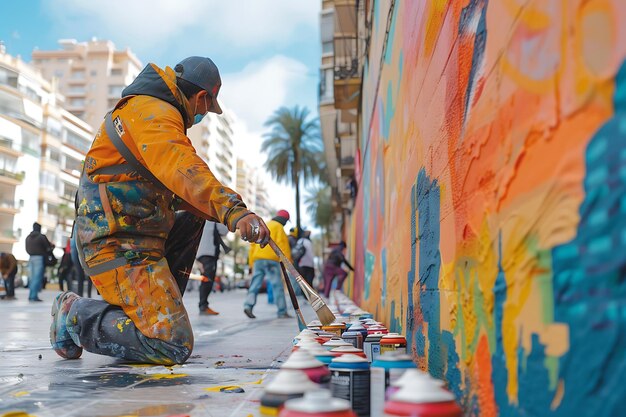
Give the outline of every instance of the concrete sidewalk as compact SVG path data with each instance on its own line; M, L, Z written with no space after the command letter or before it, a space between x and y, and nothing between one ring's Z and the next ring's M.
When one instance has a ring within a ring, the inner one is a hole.
M259 399L268 376L274 373L290 352L292 339L298 332L296 319L276 319L276 307L268 304L266 295L261 293L254 311L258 318L254 320L248 319L243 313L244 290L211 294L211 307L220 312L220 316L198 316L198 291L187 292L184 298L194 328L195 346L192 356L185 365L172 367L131 365L109 358L84 352L80 360L62 360L50 347L48 337L51 303L57 291L43 291L41 296L46 302L29 304L25 289L17 289L17 301L0 301L0 416L9 411L22 411L37 417L82 416L163 416L178 415L201 416L258 416ZM314 319L314 314L310 307L302 305L307 320Z

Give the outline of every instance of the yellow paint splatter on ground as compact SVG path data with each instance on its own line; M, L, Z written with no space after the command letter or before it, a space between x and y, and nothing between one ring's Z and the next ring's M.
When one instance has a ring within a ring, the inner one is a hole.
M21 411L11 411L7 413L6 413L1 416L0 417L36 417L36 416L25 413L27 412Z
M151 374L145 375L145 378L150 379L173 379L180 378L188 376L187 374L170 374L161 373L157 374Z
M24 396L26 396L30 394L30 392L26 391L20 391L13 394L11 395L14 397L18 398Z
M262 384L264 379L263 378L259 379L260 380L244 383L238 384L237 386L231 385L224 385L205 388L204 389L205 391L214 392L219 392L223 389L225 389L242 386L249 385L260 385Z

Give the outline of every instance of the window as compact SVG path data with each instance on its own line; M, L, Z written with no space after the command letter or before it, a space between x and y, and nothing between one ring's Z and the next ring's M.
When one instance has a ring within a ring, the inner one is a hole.
M59 150L58 149L49 147L47 150L47 157L49 161L54 161L52 162L60 163L61 161L61 154Z
M68 183L65 182L64 184L63 197L69 200L74 200L76 193L78 189L75 185Z
M18 73L9 69L1 67L0 68L0 84L10 86L14 88L17 88L18 82Z
M22 129L22 147L23 151L30 154L34 156L40 156L40 137L39 133L34 133L27 129Z
M62 132L61 122L55 119L50 118L46 118L46 131L52 135L58 138L61 138Z
M74 79L80 80L85 78L85 71L83 70L73 70L71 74L71 78Z
M0 154L0 171L11 172L11 173L15 172L16 166L16 162L17 162L16 158L11 157L7 155Z
M64 73L63 70L58 69L54 71L54 77L61 78L63 78Z
M69 102L70 106L77 107L84 107L85 103L85 99L83 98L73 98L69 100Z
M60 180L56 176L56 175L46 171L42 171L40 175L40 187L53 191L58 192L60 185Z
M95 77L96 75L97 77L97 70L91 70L90 73L90 75Z
M334 22L334 16L332 12L328 13L322 14L321 21L321 28L320 28L322 44L322 54L333 53Z
M85 87L82 85L70 85L68 89L68 93L71 94L84 94L85 92Z
M67 133L65 142L70 146L84 153L88 152L91 145L91 140L82 137L71 130L66 130Z
M71 172L76 171L80 172L82 168L82 166L81 161L66 155L65 158L65 170Z
M109 96L121 97L122 90L126 87L123 85L110 85L108 89L108 92Z
M320 74L320 101L333 100L333 96L334 92L333 93L334 72L332 68L327 68L325 69L321 69Z
M8 115L8 116L20 119L24 119L24 111L23 100L19 97L13 95L3 91L0 91L0 113Z
M123 75L123 73L121 69L111 69L111 76L119 76Z

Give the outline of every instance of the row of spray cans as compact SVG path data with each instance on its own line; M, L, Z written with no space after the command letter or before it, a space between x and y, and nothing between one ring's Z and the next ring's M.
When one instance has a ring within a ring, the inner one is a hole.
M266 388L261 399L261 416L295 417L394 417L398 416L431 417L462 417L462 411L456 402L453 394L445 389L445 383L417 369L411 357L406 354L406 340L402 335L391 333L369 313L362 311L345 296L336 314L337 320L331 326L323 326L317 321L310 322L307 328L295 337L293 351L276 376Z

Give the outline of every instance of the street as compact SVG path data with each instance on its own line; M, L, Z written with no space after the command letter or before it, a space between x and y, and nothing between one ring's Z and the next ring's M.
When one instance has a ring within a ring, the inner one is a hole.
M21 288L16 291L17 301L0 301L0 415L12 411L23 411L27 415L40 417L55 416L168 416L172 415L193 416L257 416L260 396L269 376L273 374L290 352L292 339L298 332L296 319L276 319L276 307L268 304L266 294L260 294L254 311L258 318L254 320L248 319L241 310L246 291L241 289L222 293L213 293L210 297L211 307L220 312L220 316L199 316L197 305L198 291L186 292L184 299L194 329L195 343L193 354L185 365L170 367L127 364L109 357L95 355L85 351L79 360L65 360L57 356L50 346L48 337L51 303L58 291L48 290L41 292L43 303L28 303L26 289ZM313 319L313 311L307 307L304 312L307 320Z

